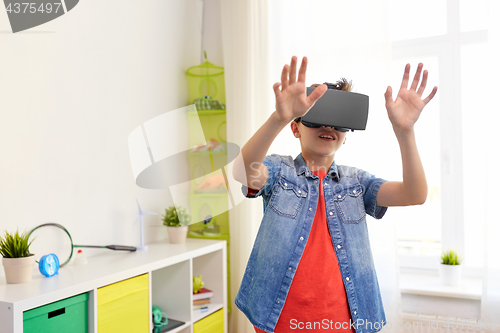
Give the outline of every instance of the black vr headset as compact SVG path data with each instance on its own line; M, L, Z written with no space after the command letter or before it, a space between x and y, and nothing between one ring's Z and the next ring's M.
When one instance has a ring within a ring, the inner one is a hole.
M329 126L344 131L365 130L367 121L369 104L369 97L366 95L350 92L333 89L328 89L325 93L315 104L301 120L305 126L312 127ZM307 95L309 96L316 87L307 87Z

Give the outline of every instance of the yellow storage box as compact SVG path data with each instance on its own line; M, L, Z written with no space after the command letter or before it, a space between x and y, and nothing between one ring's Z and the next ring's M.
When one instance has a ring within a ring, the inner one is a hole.
M224 314L222 309L194 323L193 328L193 333L224 333Z
M150 319L149 310L149 278L147 273L133 278L109 285L98 289L97 294L97 301L98 313L97 317L99 333L112 333L116 332L127 333L144 333L149 332Z

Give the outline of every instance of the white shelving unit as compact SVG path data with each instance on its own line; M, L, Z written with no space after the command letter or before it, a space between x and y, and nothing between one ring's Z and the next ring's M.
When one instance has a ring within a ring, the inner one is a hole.
M201 239L187 239L185 244L171 244L167 242L148 244L148 249L144 251L129 252L115 251L105 251L101 254L88 258L89 264L82 266L69 264L61 269L58 275L47 279L36 271L31 282L20 284L6 284L5 278L0 278L0 333L23 333L23 312L35 308L83 293L89 292L89 332L97 333L97 288L105 286L147 273L149 274L149 283L150 319L152 305L157 305L171 318L185 322L182 326L168 332L192 333L194 323L220 309L224 309L224 332L227 333L227 258L225 241ZM207 312L193 311L192 300L192 276L202 275L205 286L215 292ZM150 324L150 332L155 328Z

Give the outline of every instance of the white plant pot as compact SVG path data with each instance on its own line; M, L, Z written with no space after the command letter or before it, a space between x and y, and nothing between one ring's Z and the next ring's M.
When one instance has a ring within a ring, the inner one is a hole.
M462 273L462 265L450 265L440 264L439 269L439 274L441 282L444 285L455 286L460 284L461 277Z
M167 229L169 237L169 242L173 244L180 244L185 243L186 237L187 239L188 226L172 227L168 227L167 225Z
M33 271L33 267L35 263L35 258L33 254L31 254L27 257L19 258L2 258L2 261L5 273L7 283L12 284L16 284L28 282L32 280Z

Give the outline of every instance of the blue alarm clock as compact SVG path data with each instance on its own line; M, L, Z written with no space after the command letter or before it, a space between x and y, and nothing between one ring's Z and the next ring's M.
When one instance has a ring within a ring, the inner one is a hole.
M53 276L57 274L60 267L60 263L58 257L54 254L53 253L46 255L42 256L40 260L39 261L39 270L44 276L49 277Z

